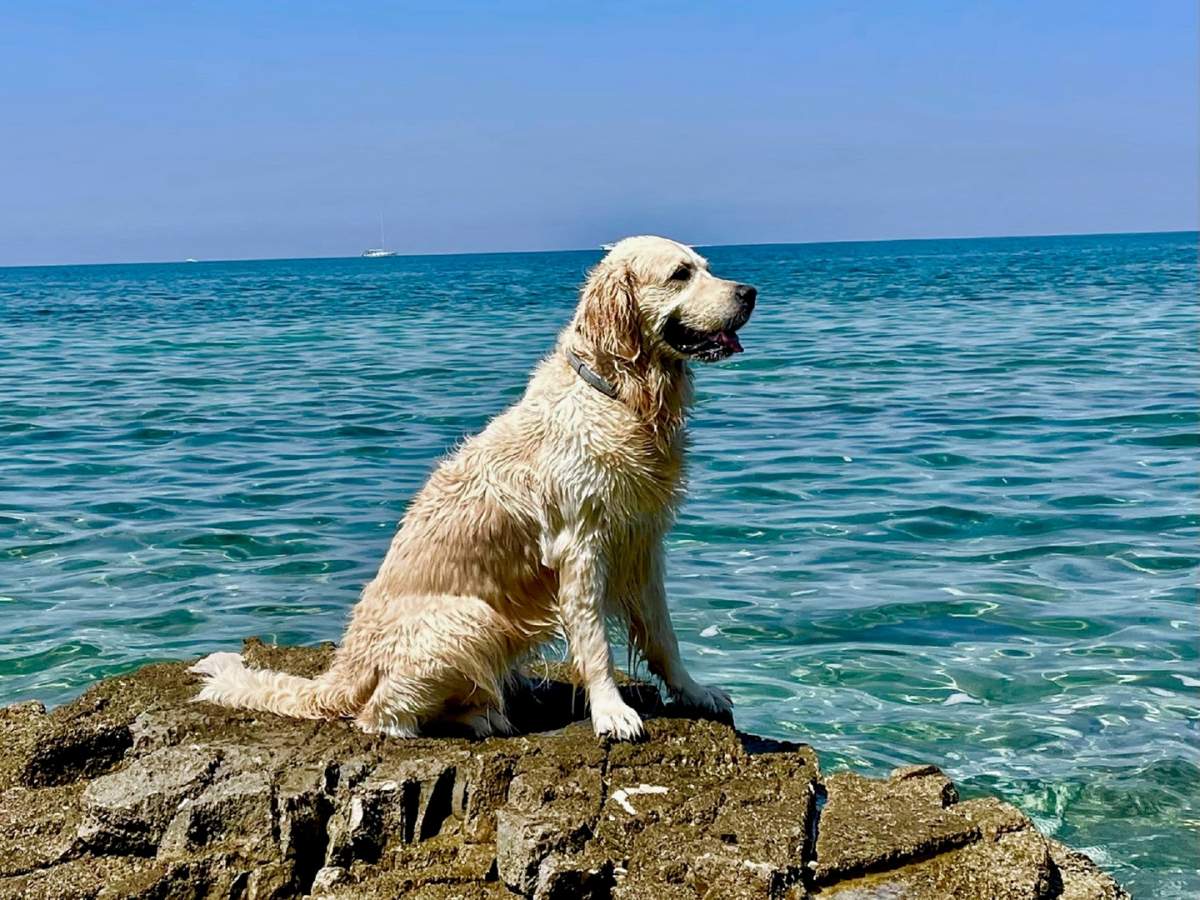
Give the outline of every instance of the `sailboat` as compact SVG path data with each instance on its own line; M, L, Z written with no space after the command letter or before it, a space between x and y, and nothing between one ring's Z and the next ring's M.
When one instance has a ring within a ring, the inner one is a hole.
M361 256L365 258L370 258L393 257L399 254L395 251L385 249L384 229L383 217L381 213L380 220L380 246L376 248L370 248L363 251Z

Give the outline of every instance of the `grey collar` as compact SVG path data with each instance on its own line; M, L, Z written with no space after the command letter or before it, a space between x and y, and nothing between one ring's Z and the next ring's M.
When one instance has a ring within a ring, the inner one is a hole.
M617 399L618 392L615 386L597 373L579 358L569 347L563 346L562 350L567 360L571 366L584 381L600 392L613 399Z

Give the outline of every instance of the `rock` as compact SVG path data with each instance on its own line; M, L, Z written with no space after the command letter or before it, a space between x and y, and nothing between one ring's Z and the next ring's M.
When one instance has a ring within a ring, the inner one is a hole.
M551 854L544 859L539 867L533 893L534 900L605 900L611 896L614 883L614 862L603 854Z
M346 879L346 869L336 866L326 866L317 871L310 885L310 893L315 896L320 896L323 892L328 892Z
M1128 894L1116 882L1103 872L1085 855L1073 850L1054 840L1048 840L1049 850L1056 874L1061 884L1058 900L1128 900Z
M972 842L981 835L979 826L948 803L957 798L952 786L939 770L929 766L928 770L895 773L886 781L869 779L853 773L839 773L827 777L824 782L828 799L821 814L814 873L817 883L826 884L850 876L895 866L906 861L928 856Z
M44 788L39 790L15 786L0 794L0 879L47 867L66 860L75 842L79 815L79 797L85 785L79 784Z
M495 842L496 812L506 804L518 759L518 754L513 748L497 748L492 741L487 751L482 748L472 753L463 770L464 776L460 783L460 789L464 796L456 800L456 805L464 809L463 838L469 842ZM469 783L470 791L465 789Z
M41 703L31 701L0 708L0 745L6 750L0 757L0 792L24 782L25 769L38 752L39 746L48 739L52 723Z
M144 893L145 887L162 881L167 876L162 866L153 860L140 857L96 857L79 859L43 868L38 868L18 876L0 879L0 900L101 900L134 897Z
M801 880L810 837L818 772L815 756L807 747L781 755L746 755L736 734L726 726L710 722L688 723L686 731L679 731L676 721L650 721L648 743L614 749L610 756L608 800L597 837L618 851L626 870L618 875L615 896L636 897L652 893L662 884L674 885L681 896L757 897L780 896L787 887Z
M160 664L99 683L73 703L48 713L33 703L0 710L6 752L0 762L0 897L87 898L237 896L257 900L297 897L489 900L496 898L794 898L995 898L999 900L1122 900L1125 892L1087 858L1043 837L1021 812L991 797L960 802L951 780L932 765L897 769L885 780L850 773L822 774L810 747L740 734L728 723L682 717L651 686L624 680L621 691L646 717L647 740L637 744L598 740L582 717L584 706L562 667L538 672L512 701L513 718L527 733L481 741L452 737L399 741L361 734L347 722L304 722L192 702L198 684L183 664ZM326 666L332 648L282 648L251 641L244 650L248 662L311 676Z
M564 851L572 835L568 823L558 821L551 813L542 814L505 809L497 813L496 830L496 849L497 871L503 883L520 894L531 894L538 882L543 862L553 854ZM580 845L586 840L586 835L577 833L575 837Z
M83 847L94 852L122 855L150 853L156 849L168 824L180 809L207 786L220 760L219 754L210 747L166 747L132 762L126 769L93 780L82 795L83 820L78 833Z
M834 885L821 894L833 900L861 900L890 897L908 900L977 900L981 898L1004 898L1014 900L1039 900L1057 895L1052 892L1052 864L1045 839L1034 831L1006 834L994 841L979 841L925 860L863 878L851 879Z
M223 844L251 856L268 850L275 824L272 799L272 785L267 775L258 771L242 771L207 787L194 799L187 798L179 801L178 810L158 844L158 854L165 857L174 856L185 857L199 850Z

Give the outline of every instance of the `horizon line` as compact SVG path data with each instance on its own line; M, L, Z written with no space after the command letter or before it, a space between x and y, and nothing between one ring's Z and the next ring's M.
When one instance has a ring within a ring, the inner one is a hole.
M917 243L931 242L1047 238L1098 237L1200 234L1200 228L1172 228L1159 230L1009 234L958 235L951 236L783 241L716 243L694 242L687 246L706 249L713 248L811 246L854 244ZM362 259L361 254L342 256L241 257L202 259L121 260L102 262L15 264L0 264L0 270L14 269L69 268L144 265L190 265L195 264L305 261ZM518 255L601 252L603 248L598 244L593 248L585 247L550 249L505 249L474 251L455 250L416 252L397 251L391 258L407 259L437 257Z

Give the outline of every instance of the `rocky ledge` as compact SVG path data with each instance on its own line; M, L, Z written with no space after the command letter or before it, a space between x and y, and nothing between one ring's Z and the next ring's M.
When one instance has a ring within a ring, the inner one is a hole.
M960 801L952 783L935 766L900 768L881 781L849 773L821 774L811 748L742 735L728 724L674 717L649 685L626 683L627 699L648 716L648 740L636 744L600 742L592 734L572 689L553 667L510 704L522 736L474 741L452 736L400 742L363 735L346 723L299 722L190 702L197 688L184 663L154 665L98 684L73 703L48 713L35 702L0 710L0 898L210 897L619 898L936 898L1122 898L1126 894L1087 858L1041 835L1020 811L993 798ZM277 648L249 640L244 650L250 663L310 675L325 667L331 648Z

